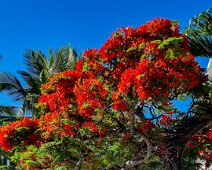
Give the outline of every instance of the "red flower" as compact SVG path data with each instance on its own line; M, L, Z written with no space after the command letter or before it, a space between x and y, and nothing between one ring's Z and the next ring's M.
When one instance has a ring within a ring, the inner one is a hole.
M98 129L94 122L90 121L85 121L87 122L84 122L82 126L87 129L91 130L93 133L97 133L98 131Z
M206 133L206 135L211 142L212 140L212 130L208 130Z
M127 111L128 109L126 103L122 100L118 99L120 100L115 100L113 104L112 105L113 109L119 111Z
M198 154L202 156L206 153L202 150L199 150L198 153Z
M82 60L78 60L80 61L77 61L76 66L76 70L80 72L81 72L83 68L83 64L84 64Z
M39 123L37 119L36 118L32 119L28 118L25 117L23 120L19 120L15 122L8 124L0 128L0 146L6 151L12 150L14 146L21 144L21 140L22 141L27 145L34 144L38 145L37 144L42 142L41 137L41 136L37 131L39 128Z
M142 124L139 128L139 130L140 132L145 133L150 129L154 128L155 126L153 122L149 120L146 120L146 121L142 123Z

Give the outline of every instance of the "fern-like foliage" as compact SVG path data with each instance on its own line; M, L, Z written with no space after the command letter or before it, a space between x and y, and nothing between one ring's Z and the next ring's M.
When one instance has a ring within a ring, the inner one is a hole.
M188 39L189 44L191 49L192 54L195 56L201 56L208 57L212 57L212 9L210 9L205 12L203 12L198 15L194 17L190 20L189 25L185 32Z

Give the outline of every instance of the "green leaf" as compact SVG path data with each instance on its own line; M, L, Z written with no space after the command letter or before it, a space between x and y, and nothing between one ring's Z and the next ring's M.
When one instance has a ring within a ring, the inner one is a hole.
M145 76L142 74L140 76L139 74L136 78L139 80L143 77Z
M176 20L172 20L172 25L179 25L179 22Z
M104 80L104 77L103 76L99 76L98 80L101 82L105 81Z
M90 104L86 103L85 102L82 106L82 110L83 109L90 107Z
M168 49L166 52L166 54L165 58L170 59L174 59L175 57L174 53L172 49Z
M49 75L48 71L46 70L42 70L40 74L40 78L42 83L43 83L47 82Z
M154 43L158 44L158 45L162 43L164 41L159 40L155 40L151 42Z
M52 49L49 49L49 57L50 57L49 62L50 68L52 66L54 62L54 58Z
M2 170L7 170L8 168L8 166L6 165L1 165L0 168Z
M161 41L163 42L159 44L158 48L161 49L162 49L166 46L170 45L174 46L175 45L179 46L179 43L183 41L183 37L172 37L170 38L169 38L165 40Z
M135 48L131 47L132 48L128 48L126 52L128 53L136 50Z
M115 38L120 37L120 34L118 32L114 32L114 34L113 34Z
M139 50L141 50L147 45L144 43L140 43L142 44L139 44L138 48L139 46Z
M16 131L21 132L24 130L28 130L30 128L28 127L18 127L17 126Z
M143 54L143 56L142 54L140 58L143 59L147 58L147 55Z
M33 165L37 164L37 162L32 160L26 160L26 164L28 164L32 166Z
M85 72L89 70L90 68L90 67L87 62L84 62L83 68L82 71Z
M186 94L178 94L178 97L177 95L178 100L186 101L187 99L185 95Z

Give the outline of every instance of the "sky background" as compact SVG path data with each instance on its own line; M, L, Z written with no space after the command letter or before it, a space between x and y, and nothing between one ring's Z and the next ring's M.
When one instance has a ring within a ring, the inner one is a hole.
M99 48L107 39L111 33L121 26L131 26L135 27L141 25L150 20L156 17L166 18L179 21L181 31L183 31L188 24L190 18L212 7L212 0L130 0L0 0L0 54L2 58L0 61L0 71L8 71L14 73L18 70L24 70L23 59L24 52L28 49L38 49L48 56L48 52L49 48L58 49L69 44L80 53L89 48ZM201 63L201 67L207 67L208 59L198 59ZM0 97L0 104L8 103L4 97Z

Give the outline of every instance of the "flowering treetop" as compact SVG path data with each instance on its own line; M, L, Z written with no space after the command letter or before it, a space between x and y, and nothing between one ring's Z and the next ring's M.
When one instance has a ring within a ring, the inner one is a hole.
M54 166L61 167L67 165L71 167L77 166L81 166L93 169L100 167L105 167L110 168L115 166L122 167L131 167L136 166L150 158L154 151L150 133L154 134L158 129L171 128L172 123L179 115L171 110L172 106L172 101L176 99L181 95L190 93L192 89L200 86L202 82L206 80L198 64L190 53L186 37L179 32L178 24L166 19L157 18L141 26L135 28L129 27L119 29L113 33L100 49L89 49L84 52L83 59L78 61L76 65L76 70L71 70L57 74L50 78L48 83L42 85L42 93L36 107L40 109L40 117L37 119L25 119L5 126L0 129L0 133L1 139L0 143L1 147L7 151L12 149L21 154L28 152L33 154L32 158L35 162L35 158L40 161L29 164L23 155L20 165L29 169L34 168L43 169ZM40 152L48 152L45 148L57 147L58 153L63 149L70 154L65 158L61 156L60 161L56 160L54 153L50 149L47 155L40 156ZM145 143L145 148L138 150L141 143L141 137ZM110 160L115 155L119 156L119 160ZM110 150L104 154L106 148ZM10 139L15 137L15 141ZM58 145L59 141L64 141ZM160 136L159 132L156 136ZM122 146L126 147L121 149Z

